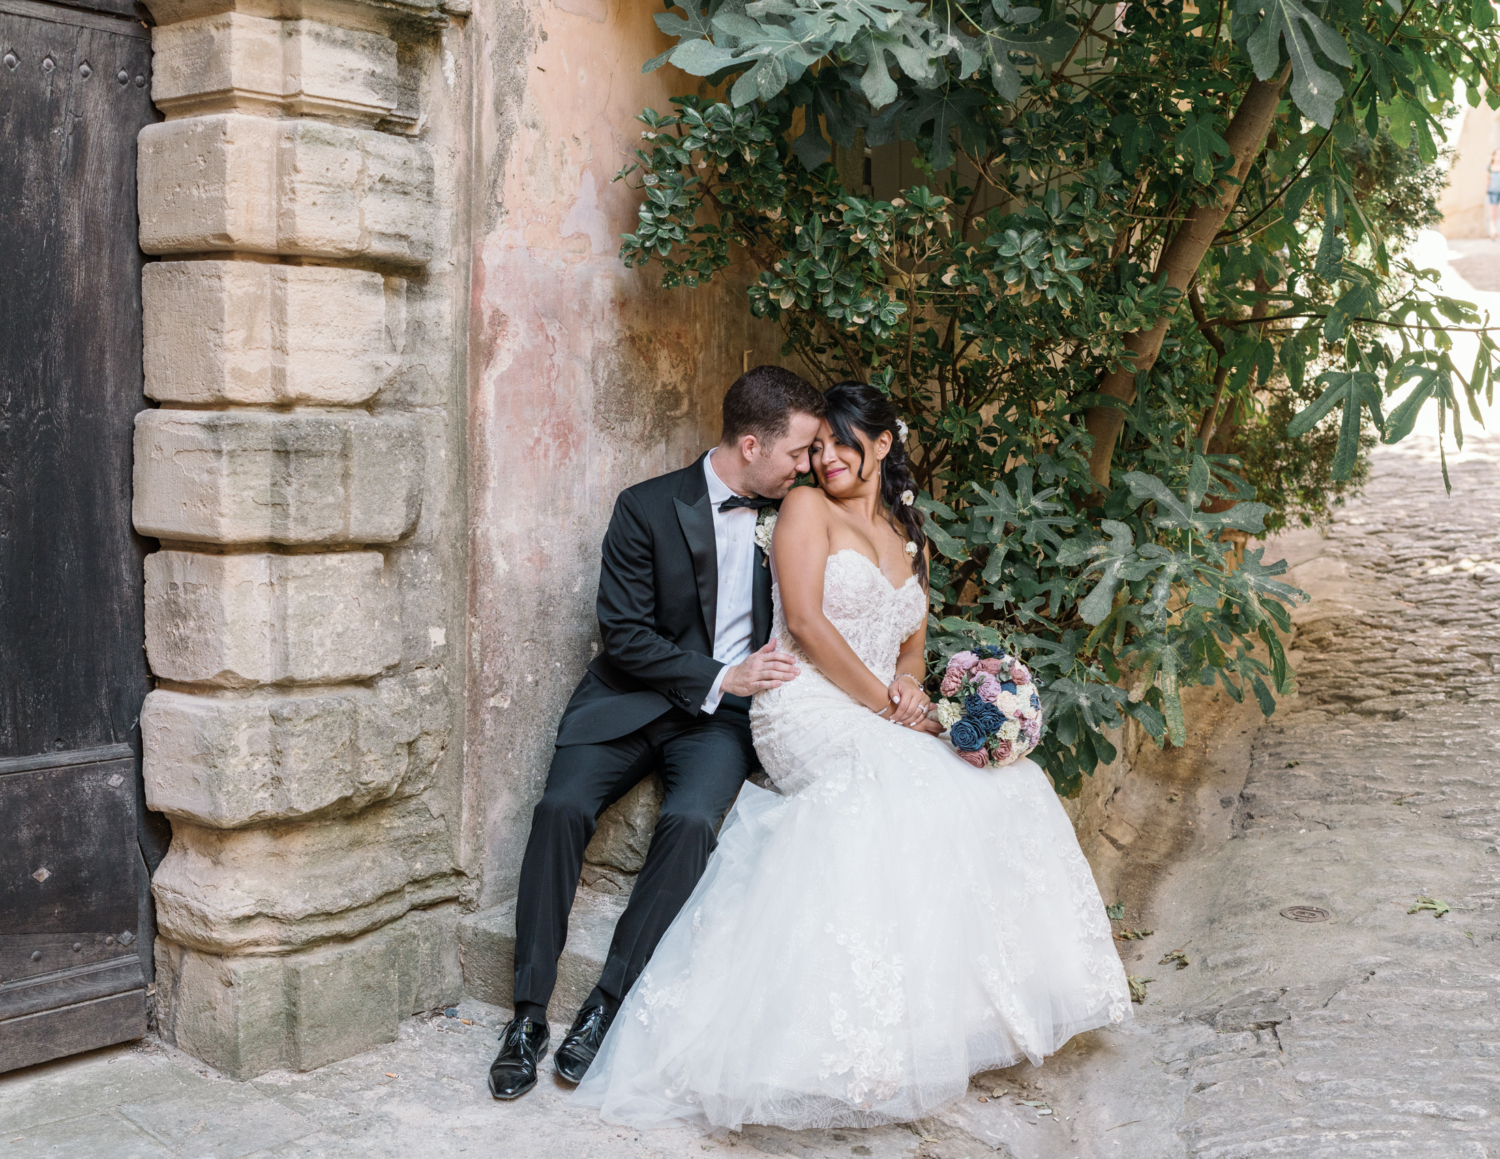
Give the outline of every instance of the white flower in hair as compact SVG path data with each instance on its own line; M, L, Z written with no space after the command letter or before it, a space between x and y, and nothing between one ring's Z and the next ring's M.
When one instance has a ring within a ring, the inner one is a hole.
M904 549L909 556L916 557L918 550L917 544L913 541L907 541Z
M902 492L900 496L900 502L906 506L912 506L914 503L914 493L909 489Z
M896 424L900 439L903 443L908 439L909 429L905 421L898 418Z

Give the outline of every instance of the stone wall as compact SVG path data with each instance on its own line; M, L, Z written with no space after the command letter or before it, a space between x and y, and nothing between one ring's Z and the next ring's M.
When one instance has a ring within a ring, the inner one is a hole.
M145 390L159 405L136 420L135 528L161 545L146 561L147 652L157 683L142 711L148 804L171 818L174 840L152 883L157 906L157 1021L163 1037L238 1078L276 1067L311 1067L393 1039L401 1017L457 998L461 985L453 926L474 889L460 850L466 517L464 499L470 53L465 1L154 0L154 99L167 118L139 135L140 244L159 259L144 270Z

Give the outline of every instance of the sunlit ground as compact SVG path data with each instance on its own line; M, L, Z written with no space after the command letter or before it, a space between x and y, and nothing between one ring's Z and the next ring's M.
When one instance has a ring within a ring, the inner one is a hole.
M1352 525L1412 518L1414 541L1437 516L1437 530L1470 532L1476 513L1472 509L1476 501L1493 503L1486 489L1493 484L1500 461L1500 389L1492 403L1478 400L1482 427L1463 404L1463 448L1459 451L1450 421L1441 441L1458 495L1446 497L1439 454L1438 414L1435 404L1429 401L1410 436L1394 446L1377 445L1372 454L1372 469L1377 478L1394 469L1406 482L1395 492L1385 488L1375 510L1367 506L1359 513L1347 511L1339 517ZM1407 255L1419 265L1441 271L1443 293L1473 303L1492 323L1500 327L1500 243L1467 239L1448 240L1436 231L1425 231ZM1500 576L1500 542L1484 536L1449 552L1437 551L1417 564L1421 574L1436 576L1459 571ZM1471 373L1479 342L1474 333L1453 334L1452 361L1466 377ZM1409 393L1410 387L1385 401L1387 414Z

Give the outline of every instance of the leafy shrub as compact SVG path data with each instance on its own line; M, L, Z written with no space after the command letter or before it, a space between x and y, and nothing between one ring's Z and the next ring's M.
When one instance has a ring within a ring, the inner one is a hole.
M1298 593L1278 578L1286 568L1237 543L1293 518L1316 518L1359 480L1367 426L1394 440L1409 432L1419 406L1436 404L1459 432L1457 379L1470 400L1487 388L1495 347L1486 330L1468 379L1452 364L1446 327L1479 320L1399 255L1437 190L1435 118L1460 76L1473 86L1496 65L1489 6L1238 0L1232 5L1047 3L1023 8L1001 0L762 0L742 6L690 1L657 18L679 44L660 58L729 88L728 98L680 96L669 113L643 111L644 143L625 172L644 192L638 228L621 247L627 265L659 264L665 285L698 285L741 257L757 268L749 308L781 324L786 346L821 383L862 378L888 392L911 424L913 462L940 558L932 569L930 645L936 660L979 641L1025 651L1046 692L1045 765L1064 794L1116 751L1105 732L1133 716L1154 738L1185 742L1181 687L1218 682L1236 699L1251 693L1268 715L1293 682L1278 638ZM899 141L914 158L916 178L886 198L862 187L859 160ZM1386 418L1382 399L1415 378L1411 399Z

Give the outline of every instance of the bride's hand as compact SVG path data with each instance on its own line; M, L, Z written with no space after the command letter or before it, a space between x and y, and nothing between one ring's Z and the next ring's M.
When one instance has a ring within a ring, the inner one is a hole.
M915 678L908 673L902 673L889 685L888 694L893 707L889 719L895 723L910 727L917 727L925 718L932 702Z

